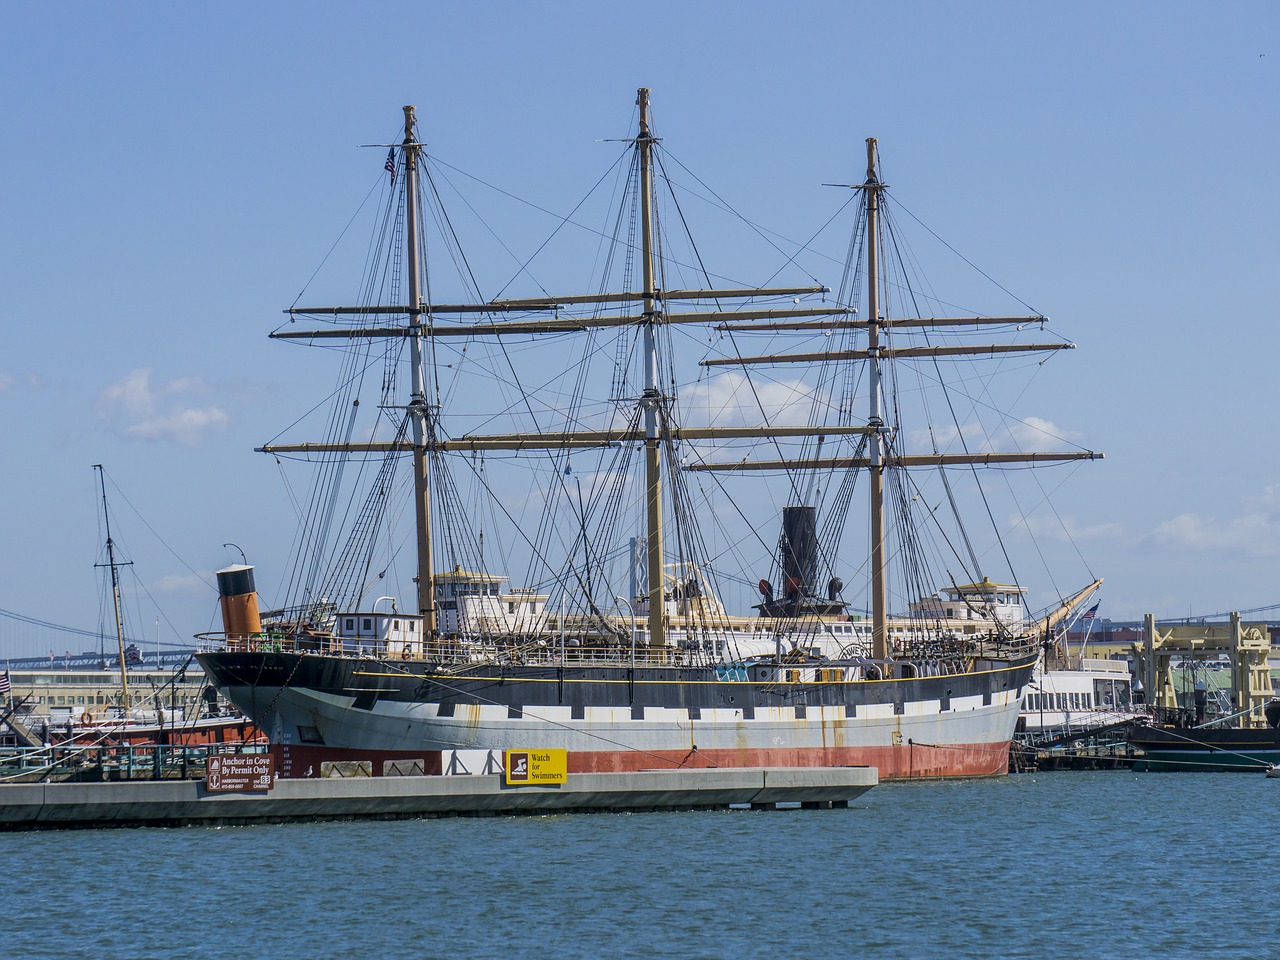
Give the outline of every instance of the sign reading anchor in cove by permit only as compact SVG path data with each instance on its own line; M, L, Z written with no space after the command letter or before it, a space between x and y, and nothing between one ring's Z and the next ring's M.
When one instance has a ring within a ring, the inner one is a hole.
M224 792L270 790L274 785L274 756L267 754L229 755L209 757L204 787L210 792Z
M562 784L567 781L567 749L547 749L543 750L505 750L505 784L510 785L539 785Z

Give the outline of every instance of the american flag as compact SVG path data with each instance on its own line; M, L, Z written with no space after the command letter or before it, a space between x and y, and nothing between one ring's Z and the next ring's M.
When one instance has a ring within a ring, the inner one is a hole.
M390 183L394 185L396 170L396 160L394 147L389 149L387 158L384 165L384 169L390 173L391 177Z
M1097 603L1090 608L1082 615L1082 619L1094 619L1101 603Z
M0 679L0 695L8 695L11 691L11 683L9 673L10 672L6 669Z

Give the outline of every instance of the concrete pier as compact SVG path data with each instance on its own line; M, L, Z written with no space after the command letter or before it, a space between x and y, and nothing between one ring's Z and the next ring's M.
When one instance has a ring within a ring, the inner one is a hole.
M271 790L233 793L207 791L203 781L151 781L108 783L56 783L0 785L0 830L87 827L222 825L356 819L401 819L438 816L479 816L582 812L708 809L740 805L770 809L780 803L796 803L810 809L844 805L879 783L875 768L841 767L837 768L711 768L615 773L569 774L565 784L553 786L506 786L501 775L372 777L317 779L277 779Z

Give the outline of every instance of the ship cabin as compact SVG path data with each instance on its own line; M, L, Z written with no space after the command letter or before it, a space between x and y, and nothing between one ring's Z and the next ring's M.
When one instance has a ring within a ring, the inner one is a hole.
M1026 615L1022 588L1015 585L998 584L985 577L981 582L953 586L917 601L911 605L912 616L932 619L962 621L988 621L994 619L1009 625L1024 622Z
M458 634L528 633L537 631L542 625L549 596L528 589L506 588L507 577L467 571L456 565L452 571L435 575L435 589L438 631L443 635Z
M423 653L422 617L398 612L393 609L389 612L343 612L336 615L334 633L335 641L340 650L351 653L378 656L410 658L421 657Z

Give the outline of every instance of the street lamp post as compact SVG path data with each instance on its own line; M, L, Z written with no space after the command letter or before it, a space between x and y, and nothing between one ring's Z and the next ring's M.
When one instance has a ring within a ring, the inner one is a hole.
M630 613L631 619L630 652L630 665L628 673L629 700L634 705L634 680L636 645L636 614L633 601L627 600L614 594L613 600L618 603L625 603Z
M636 632L637 620L636 613L633 601L627 600L618 595L614 595L612 600L626 605L630 613L631 621L630 646L630 658L632 671L635 666L636 642Z

